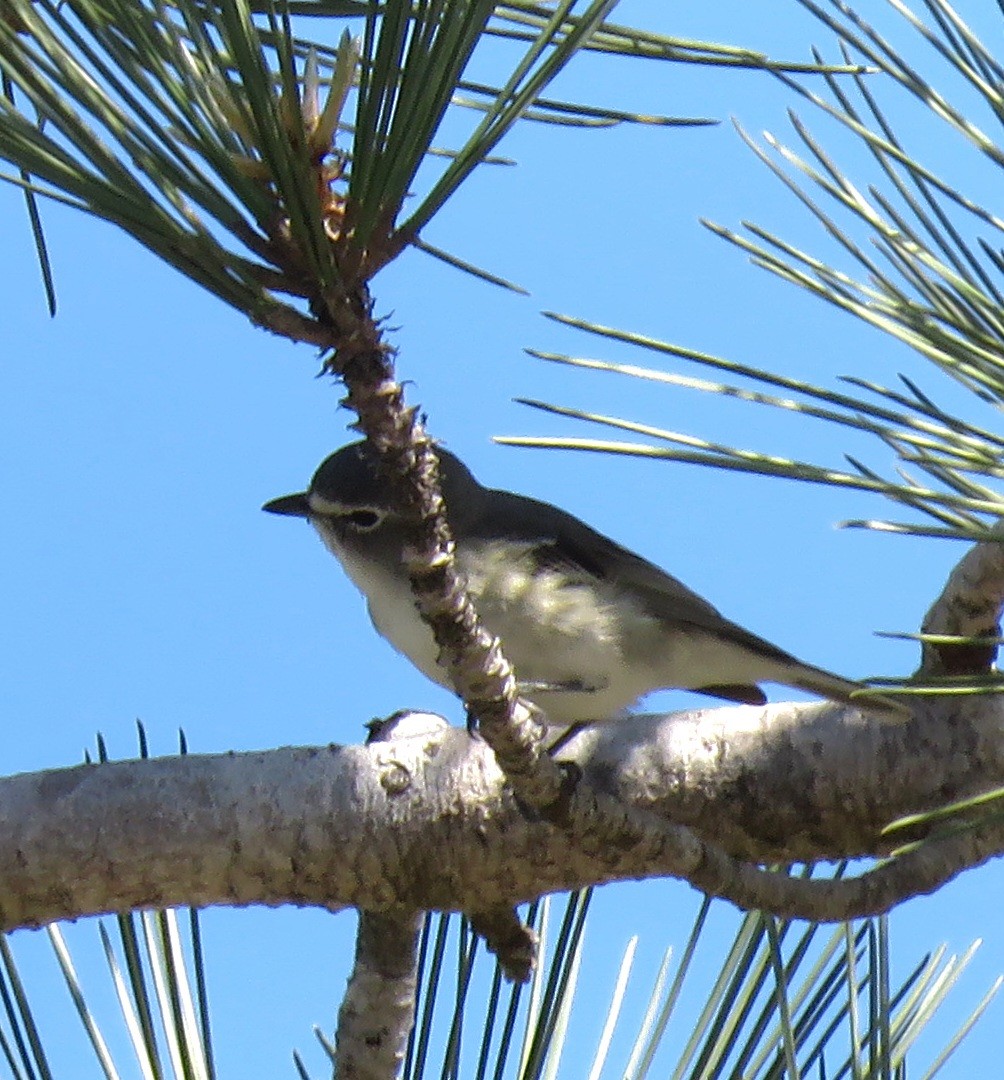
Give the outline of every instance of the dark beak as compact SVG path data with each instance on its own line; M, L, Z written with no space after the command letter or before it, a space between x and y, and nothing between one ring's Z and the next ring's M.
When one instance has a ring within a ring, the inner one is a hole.
M288 516L309 517L310 511L306 492L301 492L284 496L270 501L263 505L262 510L271 513Z

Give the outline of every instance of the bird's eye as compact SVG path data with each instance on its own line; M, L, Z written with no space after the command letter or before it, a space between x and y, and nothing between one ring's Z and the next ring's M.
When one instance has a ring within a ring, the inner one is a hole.
M381 521L384 515L375 510L367 508L362 508L351 511L345 515L345 520L355 528L361 531L368 531L374 529Z

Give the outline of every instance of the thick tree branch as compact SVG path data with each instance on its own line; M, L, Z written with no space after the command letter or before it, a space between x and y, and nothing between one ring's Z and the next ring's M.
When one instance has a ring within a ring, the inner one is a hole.
M998 732L1004 700L950 704L943 700L916 705L917 719L903 724L884 724L848 709L827 705L776 705L760 709L739 707L634 719L629 725L610 725L580 734L568 751L588 763L586 778L634 805L712 837L730 854L754 863L788 863L884 854L894 845L877 837L882 828L897 817L930 810L995 786L1004 778L1004 745Z
M1004 829L996 826L939 841L859 882L801 882L757 870L750 863L829 859L887 852L880 828L894 818L984 790L1004 780L1004 739L1000 711L983 700L944 716L933 707L910 724L884 725L849 711L817 705L727 709L625 720L581 735L566 750L584 772L560 825L527 813L514 797L489 748L463 731L446 729L365 747L305 749L91 765L0 781L0 927L7 929L98 912L180 904L312 904L334 909L351 906L377 913L437 909L489 912L545 893L627 878L678 875L709 892L781 914L833 919L882 910L1004 850Z

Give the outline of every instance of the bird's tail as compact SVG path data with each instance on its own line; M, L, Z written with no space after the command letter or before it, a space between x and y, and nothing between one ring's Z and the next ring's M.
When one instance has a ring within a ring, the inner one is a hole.
M795 671L787 673L784 680L787 684L834 701L843 702L888 722L902 722L911 718L913 714L908 705L894 698L872 690L865 685L808 665L800 664Z

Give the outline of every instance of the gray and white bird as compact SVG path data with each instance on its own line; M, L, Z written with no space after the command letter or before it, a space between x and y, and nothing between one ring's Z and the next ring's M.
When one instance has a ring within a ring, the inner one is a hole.
M484 626L499 638L528 699L545 712L549 724L560 727L615 718L646 693L663 688L685 688L735 702L760 705L767 700L757 683L776 682L844 703L863 686L806 663L722 616L715 607L667 573L553 505L524 496L482 486L456 456L438 448L441 483L456 548L456 558ZM307 518L365 598L376 630L433 681L452 690L447 671L437 663L438 650L431 632L418 613L404 564L405 528L391 505L390 488L369 445L360 441L336 451L319 466L306 491L271 500L262 508L268 512ZM900 720L905 710L887 699L871 697L852 703Z

